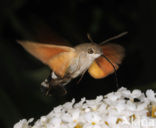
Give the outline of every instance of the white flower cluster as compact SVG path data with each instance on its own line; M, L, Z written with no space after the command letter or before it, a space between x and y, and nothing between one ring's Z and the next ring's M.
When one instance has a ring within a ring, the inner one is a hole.
M34 119L29 119L28 122L25 118L14 125L14 128L156 128L156 94L153 90L148 90L146 91L146 95L139 90L130 91L125 88L121 87L117 92L113 92L108 94L104 96L99 96L94 100L86 100L84 97L79 103L75 103L75 101L73 98L72 102L68 102L53 109L48 115L44 116L42 116L38 121L34 122L36 123L32 126L28 124Z

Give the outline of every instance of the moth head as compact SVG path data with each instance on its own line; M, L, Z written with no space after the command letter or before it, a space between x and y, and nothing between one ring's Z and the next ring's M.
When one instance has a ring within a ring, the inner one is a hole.
M100 47L101 46L95 43L83 43L85 44L81 44L76 47L77 51L85 53L86 55L94 59L95 59L102 55L103 53L102 48Z

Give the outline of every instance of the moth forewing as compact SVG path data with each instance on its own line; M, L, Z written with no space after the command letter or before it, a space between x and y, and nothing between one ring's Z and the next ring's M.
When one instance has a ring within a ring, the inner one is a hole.
M74 48L65 46L58 45L48 44L41 43L29 41L17 41L22 47L23 45L23 48L31 54L42 62L46 64L47 64L49 60L53 57L58 55L59 54L63 52L74 52L75 50Z

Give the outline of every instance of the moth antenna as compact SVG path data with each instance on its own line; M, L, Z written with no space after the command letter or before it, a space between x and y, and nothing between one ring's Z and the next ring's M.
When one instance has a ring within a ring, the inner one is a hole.
M102 55L112 66L114 69L115 78L116 84L117 89L119 86L117 75L117 71L114 65L106 56Z
M92 38L89 33L87 33L87 38L90 40L88 41L94 42Z
M129 33L127 32L123 32L115 36L111 37L100 43L101 44L107 43L108 42L119 38Z

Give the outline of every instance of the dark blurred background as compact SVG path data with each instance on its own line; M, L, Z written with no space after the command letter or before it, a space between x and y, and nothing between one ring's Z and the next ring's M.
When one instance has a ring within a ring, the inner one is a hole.
M86 34L90 33L91 37L98 43L110 37L125 31L129 32L127 35L112 42L120 44L126 48L126 56L118 72L119 85L131 89L138 88L144 91L148 88L156 89L156 81L155 77L156 69L155 67L156 63L155 59L156 59L155 49L156 43L156 0L76 0L53 0L49 1L37 0L0 0L0 53L1 57L0 66L0 128L10 128L18 121L23 118L35 117L36 119L43 115L47 114L54 107L67 101L70 101L73 97L78 101L83 97L90 99L94 98L98 95L103 95L111 91L117 90L116 84L114 80L114 75L111 75L104 79L98 80L93 79L87 72L81 81L77 86L78 78L72 81L66 88L68 92L66 96L63 97L56 95L50 97L42 95L40 88L40 83L48 76L50 69L44 65L29 54L16 42L17 39L24 40L31 40L49 43L47 42L53 43L52 41L55 36L54 32L70 42L74 46L80 43L88 40Z

